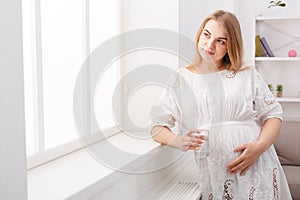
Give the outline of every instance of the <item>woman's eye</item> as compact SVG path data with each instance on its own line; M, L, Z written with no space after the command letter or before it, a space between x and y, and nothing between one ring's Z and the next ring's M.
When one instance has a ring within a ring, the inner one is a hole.
M225 45L225 41L221 40L218 40L219 43L223 45L224 43Z
M209 38L210 35L208 33L204 33L204 36L207 38Z

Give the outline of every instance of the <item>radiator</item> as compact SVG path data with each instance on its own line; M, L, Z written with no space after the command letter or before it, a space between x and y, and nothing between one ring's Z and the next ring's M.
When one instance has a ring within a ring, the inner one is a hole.
M161 196L160 200L199 200L200 197L199 186L197 183L193 182L186 182L178 181L180 182L176 182L170 187L169 191L168 189L165 194Z

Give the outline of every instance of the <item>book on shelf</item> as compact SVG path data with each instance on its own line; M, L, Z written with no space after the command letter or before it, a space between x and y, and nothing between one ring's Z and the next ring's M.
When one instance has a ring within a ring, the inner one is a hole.
M262 45L266 51L269 57L274 57L274 55L269 45L264 37L262 37L261 36L260 41Z
M268 56L267 53L262 45L260 40L260 36L258 35L256 35L255 40L255 56L258 57L264 57Z

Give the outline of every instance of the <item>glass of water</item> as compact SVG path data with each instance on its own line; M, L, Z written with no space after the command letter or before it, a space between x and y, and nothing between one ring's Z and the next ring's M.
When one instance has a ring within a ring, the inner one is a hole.
M195 150L200 153L200 156L208 156L209 152L209 130L205 129L200 129L200 133L197 133L195 136L199 138L201 136L205 136L205 139L203 139L203 142L198 150Z

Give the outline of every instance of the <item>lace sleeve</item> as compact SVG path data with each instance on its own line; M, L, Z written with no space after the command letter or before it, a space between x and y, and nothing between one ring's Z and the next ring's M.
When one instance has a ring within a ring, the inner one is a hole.
M254 91L253 90L254 96L254 111L255 109L258 113L257 114L257 118L263 122L268 119L271 118L278 118L282 121L282 115L283 113L281 105L277 102L274 96L269 89L267 85L262 78L258 72L254 69L253 70L252 79L252 83Z
M159 102L159 104L153 107L151 111L151 115L152 121L150 127L150 134L153 127L158 126L165 126L169 128L173 128L175 126L175 122L179 120L180 118L180 114L177 100L176 95L176 88L178 88L180 83L179 84L179 79L175 77L174 78L172 77L169 81L168 85L164 90Z

